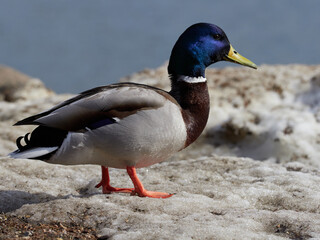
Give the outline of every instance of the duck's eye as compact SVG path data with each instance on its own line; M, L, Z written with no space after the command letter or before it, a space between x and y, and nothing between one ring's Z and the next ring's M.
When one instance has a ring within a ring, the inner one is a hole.
M219 34L214 34L213 37L215 40L221 40L222 38L223 37Z

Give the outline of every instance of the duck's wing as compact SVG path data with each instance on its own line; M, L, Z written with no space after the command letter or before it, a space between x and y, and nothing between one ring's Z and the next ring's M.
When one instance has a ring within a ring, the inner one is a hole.
M120 119L135 113L141 110L161 108L164 105L166 101L170 101L174 104L178 104L174 98L168 93L160 89L154 88L146 85L129 83L121 83L95 88L84 92L42 113L29 117L18 122L14 125L40 125L70 131L77 131L96 124L100 124L104 121Z

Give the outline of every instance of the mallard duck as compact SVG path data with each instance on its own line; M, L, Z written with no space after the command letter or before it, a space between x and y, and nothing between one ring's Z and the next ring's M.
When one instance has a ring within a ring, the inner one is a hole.
M102 193L125 192L142 197L167 198L173 195L163 192L147 191L137 176L136 169L149 166L164 161L173 154L187 147L197 139L206 125L209 113L209 97L205 74L206 67L218 61L229 61L256 69L256 65L233 49L224 31L214 24L199 23L191 26L184 31L175 44L171 53L168 68L168 72L171 82L172 88L169 92L150 86L134 83L120 83L94 88L84 92L46 111L19 121L14 125L39 125L31 133L17 139L17 150L9 154L13 158L39 159L48 163L68 165L83 164L94 164L101 165L102 171L102 180L96 187L102 187ZM134 188L117 188L110 186L108 167L114 168L125 169L133 182ZM25 143L20 143L23 138Z

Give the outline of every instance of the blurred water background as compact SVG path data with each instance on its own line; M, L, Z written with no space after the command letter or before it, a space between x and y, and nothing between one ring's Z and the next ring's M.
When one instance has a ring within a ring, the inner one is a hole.
M132 1L84 0L0 0L0 64L11 66L27 74L40 79L50 88L59 93L76 93L93 87L117 82L119 78L143 69L156 67L164 63L169 57L170 51L178 37L189 25L199 22L207 22L214 23L223 28L227 34L233 46L242 54L258 64L287 64L291 63L314 64L320 64L320 13L320 0L314 0L240 0L204 0L200 1L184 0L164 0L158 1L142 0ZM232 64L218 63L214 67L223 67Z

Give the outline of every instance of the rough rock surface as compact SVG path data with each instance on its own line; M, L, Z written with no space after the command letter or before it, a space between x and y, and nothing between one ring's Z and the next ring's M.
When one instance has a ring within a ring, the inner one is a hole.
M39 161L12 159L5 157L7 153L15 149L15 139L33 128L29 126L12 127L13 123L20 119L48 108L71 96L69 95L52 95L14 102L0 101L0 172L0 212L4 212L8 216L24 217L24 221L38 223L61 223L65 226L76 225L96 229L97 235L104 239L320 239L320 179L318 142L320 133L317 102L320 97L317 91L320 85L320 66L261 66L258 71L242 68L209 69L207 75L211 98L211 113L208 125L201 139L189 148L177 154L169 161L138 170L139 176L147 189L177 193L172 197L164 200L143 198L122 194L102 195L100 189L93 188L100 179L100 166L68 166L50 165ZM166 76L165 66L155 70L146 70L122 80L151 84L168 89L169 83ZM123 170L110 169L111 181L114 186L132 186L129 178ZM28 237L34 238L32 231Z
M35 99L42 97L46 97L53 94L53 92L46 88L42 82L38 79L32 78L11 68L6 66L0 65L0 101L6 101L13 102L19 100Z

